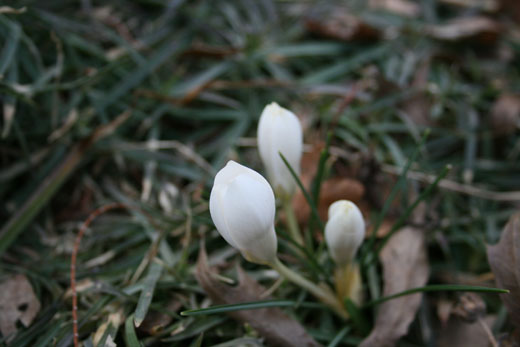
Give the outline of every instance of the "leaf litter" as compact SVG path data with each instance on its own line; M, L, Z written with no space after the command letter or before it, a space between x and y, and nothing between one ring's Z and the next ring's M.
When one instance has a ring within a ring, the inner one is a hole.
M226 313L231 317L236 320L243 323L247 323L259 333L270 345L277 346L320 346L306 331L304 327L298 322L290 317L278 308L261 308L263 309L237 311ZM250 302L269 299L271 297L261 296L268 290L253 279L240 267L237 268L238 274L238 285L233 287L223 283L215 277L214 273L209 266L206 252L204 247L202 247L197 261L196 276L199 283L211 300L216 304L234 304L244 302Z
M30 325L40 310L41 305L33 290L32 286L25 275L18 274L7 277L0 285L0 330L2 334L8 341L12 339L18 330L17 326L17 322L21 322L26 328Z
M380 253L380 258L383 268L384 287L382 296L387 296L401 292L408 289L424 286L427 282L429 275L429 269L424 231L418 228L407 226L396 232L389 240ZM378 308L374 328L370 334L360 345L361 347L382 346L380 347L394 346L397 341L408 332L408 327L414 319L423 297L422 292L398 298L382 303Z
M500 295L511 317L512 324L518 329L520 328L520 213L515 213L509 220L503 231L499 241L496 245L488 246L487 251L488 260L495 277L496 285L502 288L508 289L510 293Z

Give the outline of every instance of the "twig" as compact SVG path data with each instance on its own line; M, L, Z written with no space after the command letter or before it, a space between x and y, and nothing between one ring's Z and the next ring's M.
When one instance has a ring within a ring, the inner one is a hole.
M513 202L520 201L520 191L500 192L480 188L467 184L463 184L447 179L443 179L439 182L438 187L449 190L485 199L497 201L509 201ZM407 174L407 178L427 183L431 183L435 180L435 176L416 171L409 170ZM382 171L395 175L400 175L401 169L395 166L389 165L382 165Z
M126 205L121 203L113 203L101 207L92 212L84 222L81 226L75 240L73 251L71 257L71 269L70 283L72 294L72 307L73 329L73 334L74 346L79 347L78 332L77 303L76 280L76 267L77 255L79 250L79 246L82 238L86 230L95 218L104 213L110 210L122 208L125 209L130 208Z
M154 221L151 215L147 212L140 209L140 208L121 203L113 203L100 207L93 212L92 212L81 226L75 240L70 261L70 289L72 293L72 325L74 341L74 347L79 347L78 334L78 298L76 290L76 264L79 250L79 246L85 232L95 218L111 210L120 208L130 210L137 211L143 214L153 226L155 228L159 230L159 226ZM143 270L150 261L157 253L162 236L159 236L144 259L140 266ZM134 273L133 281L137 280L138 276Z
M492 332L486 322L479 316L477 320L482 327L486 334L490 342L493 347L497 347L499 346Z

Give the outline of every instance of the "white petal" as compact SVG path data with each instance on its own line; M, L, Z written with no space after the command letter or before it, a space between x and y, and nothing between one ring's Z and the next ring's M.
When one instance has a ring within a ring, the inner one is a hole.
M225 203L223 199L224 194L227 189L227 185L214 185L211 192L210 197L210 202L209 204L211 217L218 231L221 235L229 244L235 248L239 248L238 247L231 237L229 229L227 223L225 219L225 208L224 210Z
M325 229L325 239L331 255L337 264L344 264L352 261L359 247L363 241L365 233L365 225L363 217L360 211L354 203L344 200L333 203L329 208L329 217Z
M230 160L216 175L214 181L214 185L226 184L232 181L236 177L241 174L247 174L252 172L256 173L255 171L234 161Z
M275 231L273 225L269 232L264 233L250 245L253 247L248 247L241 250L242 253L248 260L259 263L268 263L273 260L276 256L277 248L277 239Z
M302 138L302 131L300 123L297 117L290 111L281 107L277 103L273 103L264 107L258 126L258 146L261 158L265 166L270 180L275 189L281 188L288 193L292 193L295 187L295 181L284 163L280 157L279 152L282 153L296 173L299 174L300 170L300 163L303 145Z
M230 162L217 174L210 198L210 210L211 216L219 232L228 243L242 252L247 259L257 262L271 262L276 255L277 244L276 235L274 229L275 203L274 194L270 185L262 176L253 170L234 162Z
M227 225L231 232L231 236L239 249L243 248L247 248L252 244L252 240L260 239L274 225L275 207L274 193L268 183L261 182L247 175L240 175L233 180L229 185L224 198L225 213Z

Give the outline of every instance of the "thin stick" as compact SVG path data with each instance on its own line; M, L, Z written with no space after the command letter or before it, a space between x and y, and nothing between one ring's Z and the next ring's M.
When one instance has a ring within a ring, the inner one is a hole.
M481 326L485 332L490 342L493 347L497 347L499 346L492 332L487 324L482 317L478 317L478 321Z
M113 203L101 207L92 212L84 222L81 226L79 231L76 237L73 250L71 257L71 269L70 283L72 294L72 308L73 328L73 332L74 346L79 347L78 323L77 310L77 303L76 280L76 267L77 255L79 250L79 246L82 238L86 230L95 218L104 213L110 210L122 208L126 209L130 208L126 205L121 203Z
M493 191L466 184L459 183L448 179L442 179L438 185L441 188L480 198L497 201L509 201L513 202L520 201L520 191L506 191L508 192ZM410 170L407 174L407 178L428 183L434 182L436 176L416 171ZM397 167L389 165L382 165L382 171L395 175L401 175L401 169Z

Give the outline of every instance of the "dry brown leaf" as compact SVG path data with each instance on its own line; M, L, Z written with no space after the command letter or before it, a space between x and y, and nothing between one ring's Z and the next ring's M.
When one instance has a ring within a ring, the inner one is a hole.
M320 190L320 196L318 204L318 211L322 220L327 220L328 208L333 202L342 199L346 199L358 203L362 199L365 190L363 184L355 179L336 177L323 181ZM309 191L313 180L317 172L317 165L325 145L322 141L316 141L312 146L311 150L304 153L301 160L301 172L300 179L304 186ZM298 223L302 225L306 224L310 216L311 210L302 192L299 188L295 193L292 203Z
M369 0L369 6L374 9L380 9L400 15L410 17L415 17L419 15L420 11L420 6L416 3L412 2L408 0Z
M296 347L305 346L320 346L305 330L301 324L291 318L278 308L266 308L262 309L235 311L227 314L237 321L250 324L271 346L292 346ZM196 275L198 282L215 304L234 304L244 302L249 302L269 299L269 297L261 297L262 293L265 293L266 289L249 276L239 266L238 270L239 284L236 286L229 286L216 279L208 265L206 252L202 246L197 264Z
M502 94L492 107L490 123L493 131L496 135L505 135L514 133L520 124L520 96L516 94Z
M455 347L460 346L483 347L491 346L489 336L482 324L486 324L488 327L492 325L496 319L496 315L489 315L480 321L469 323L463 320L456 318L451 318L445 326L439 329L437 333L437 347Z
M358 180L347 178L334 177L323 182L321 186L318 206L318 210L321 220L327 220L328 208L334 202L341 199L351 200L355 203L359 203L364 194L364 187ZM303 225L308 221L310 214L310 208L301 190L298 190L295 194L292 202L298 222Z
M303 152L302 158L300 162L300 168L301 170L300 179L303 184L306 188L310 187L311 183L317 172L318 167L317 167L322 151L325 147L325 143L317 139L312 145L311 150Z
M367 40L374 40L380 38L381 32L376 28L366 23L361 19L353 15L351 11L346 7L334 6L327 7L323 6L314 10L305 20L305 27L311 33L326 37L344 41Z
M479 317L483 317L486 312L486 305L481 296L476 293L470 292L465 293L461 294L456 305L452 308L452 314L465 321L470 322L475 322Z
M26 276L20 274L8 277L5 281L0 284L0 331L4 337L6 337L8 341L12 339L17 331L17 322L19 321L27 328L36 316L40 309L40 302L34 293L31 285Z
M436 39L447 41L474 40L480 44L491 44L497 41L501 29L499 23L487 17L481 16L476 16L470 17L457 18L446 23L440 24L430 25L425 28L426 33Z
M487 255L490 266L495 276L497 287L508 289L510 293L500 295L512 318L511 322L518 328L520 328L520 213L516 213L510 218L501 235L499 242L495 245L487 247Z
M139 331L143 331L150 335L154 335L160 332L173 321L173 317L170 312L177 312L181 308L182 304L177 298L173 298L168 302L164 308L169 314L160 311L150 310L147 314L144 320L139 327Z
M425 237L422 230L411 227L405 227L400 230L392 237L381 251L380 258L383 267L384 285L383 295L388 296L412 288L424 286L429 276L429 269L425 243ZM394 346L397 341L407 333L409 326L413 320L418 309L422 298L422 293L417 293L388 301L381 304L378 311L374 328L368 337L361 343L360 347L369 347L376 346L381 347Z
M520 2L517 0L499 0L501 7L504 12L505 13L511 15L513 19L515 19L517 22L520 21Z

